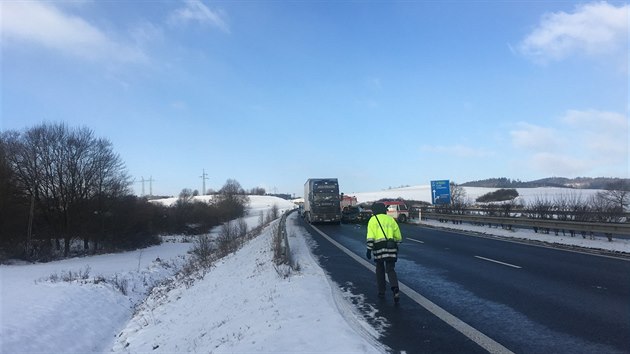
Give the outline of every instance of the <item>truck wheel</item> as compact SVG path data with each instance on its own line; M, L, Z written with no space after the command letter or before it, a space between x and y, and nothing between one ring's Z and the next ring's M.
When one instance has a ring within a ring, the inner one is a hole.
M398 220L400 223L404 223L408 220L407 219L406 215L402 214L400 216L399 214Z

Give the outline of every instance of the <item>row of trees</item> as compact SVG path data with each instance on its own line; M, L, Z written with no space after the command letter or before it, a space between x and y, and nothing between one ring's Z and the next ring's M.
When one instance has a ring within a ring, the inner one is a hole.
M0 134L0 249L5 256L21 256L28 259L47 259L58 253L68 256L75 241L82 239L83 249L93 252L104 250L131 249L159 242L158 234L170 232L205 232L211 227L231 219L244 215L247 199L237 181L229 179L211 203L195 203L183 194L175 207L169 208L132 195L130 186L132 181L120 156L114 152L112 144L107 139L99 138L88 128L71 128L64 124L49 124L45 123L21 132L9 131Z
M513 189L501 189L476 199L478 203L494 200L503 200L499 203L482 204L487 215L496 216L511 216L515 212L532 218L598 222L617 222L622 221L630 203L630 185L624 180L616 180L607 185L605 189L586 198L579 194L571 193L550 198L542 196L525 203L518 199L518 192ZM451 182L451 204L438 207L437 212L452 213L463 213L474 205L466 195L465 191L462 186Z
M583 198L578 195L564 195L553 198L536 198L526 206L528 216L532 218L565 220L572 221L601 222L619 222L624 220L630 198L630 190L626 189L614 189L620 187L610 186L603 190L587 198Z
M629 183L630 179L603 177L598 177L594 178L588 177L566 178L562 177L552 177L531 181L523 181L510 179L504 177L500 178L493 178L475 181L467 182L461 185L467 187L505 188L525 188L548 187L573 188L578 189L606 189L609 185L617 183Z
M235 192L235 194L248 195L268 195L263 187L255 187L249 190L242 189L239 184L239 190ZM200 195L200 193L197 189L193 190L188 188L184 188L180 193L180 195L183 194L190 196L190 198L195 197ZM209 188L206 192L207 195L219 195L223 193L226 186L225 185L218 191ZM226 184L231 183L229 179Z

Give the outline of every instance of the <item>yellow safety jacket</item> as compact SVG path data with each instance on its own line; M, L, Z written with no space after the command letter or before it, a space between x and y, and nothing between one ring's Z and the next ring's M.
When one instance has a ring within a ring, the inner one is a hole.
M385 259L386 260L395 260L397 257L398 245L402 240L402 236L398 225L395 219L390 216L383 214L379 214L371 217L368 223L367 230L367 248L371 250L375 260ZM396 247L388 247L387 243L387 239L392 240L396 242ZM384 236L383 231L386 233L387 238Z

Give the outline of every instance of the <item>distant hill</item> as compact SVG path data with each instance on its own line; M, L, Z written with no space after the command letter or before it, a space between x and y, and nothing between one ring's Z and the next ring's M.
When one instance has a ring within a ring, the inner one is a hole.
M573 188L578 189L605 189L607 185L616 182L623 181L627 184L630 184L630 179L599 177L595 178L587 177L568 178L560 177L555 177L545 178L528 182L501 177L502 178L493 178L463 183L461 186L472 187L501 188L525 188L548 187Z

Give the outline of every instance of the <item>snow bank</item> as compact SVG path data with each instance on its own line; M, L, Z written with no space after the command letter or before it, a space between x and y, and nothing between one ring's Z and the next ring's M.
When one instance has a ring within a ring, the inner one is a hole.
M535 241L551 244L552 245L569 246L595 250L600 250L617 253L625 253L630 254L630 240L622 238L615 238L611 241L604 237L599 236L593 237L588 236L585 238L578 234L572 238L568 233L564 236L561 231L557 237L553 231L549 234L537 233L530 229L520 229L516 227L510 230L494 227L473 225L468 223L459 224L447 223L442 223L436 220L412 220L412 222L434 227L473 232L481 234L524 240Z
M291 209L295 207L293 202L280 198L272 196L268 196L250 195L248 208L252 214L261 209L267 210L270 209L273 204L277 205L279 209ZM161 204L167 206L172 206L179 199L176 197L172 197L170 198L154 199L150 202ZM212 195L205 195L201 196L197 196L193 197L193 201L209 203L213 200L214 196Z
M115 336L131 317L137 305L144 300L151 288L176 272L184 262L192 243L185 243L181 237L166 237L170 242L137 251L68 259L49 263L12 265L0 265L0 353L87 353L109 351ZM280 212L293 208L294 203L275 197L255 196L250 198L249 214L244 219L250 229L258 225L260 214L276 204ZM87 279L68 282L52 282L48 280L54 277L70 273L87 273ZM126 295L120 291L124 287ZM244 258L243 263L250 262Z
M362 320L350 310L339 312L339 308L351 309L352 305L340 296L333 296L339 292L337 286L330 284L326 275L311 256L307 243L307 236L293 226L295 215L291 215L287 224L292 255L300 267L298 272L293 271L289 277L281 276L285 272L276 270L272 261L271 232L269 228L260 236L252 240L236 253L218 262L208 274L189 289L178 288L169 292L165 297L155 296L150 297L116 341L112 351L126 353L149 352L331 352L380 353L384 350L364 328L370 327L367 323L359 324Z
M143 300L151 287L173 273L192 244L177 242L166 242L161 245L130 252L69 259L50 263L22 265L0 265L1 290L0 305L0 353L75 353L104 352L113 341L113 336L130 317L136 304ZM61 276L68 273L84 273L89 269L89 279L54 283L47 280L53 275ZM114 278L119 285L126 284L126 296L113 284ZM104 278L106 282L94 282L94 278Z

